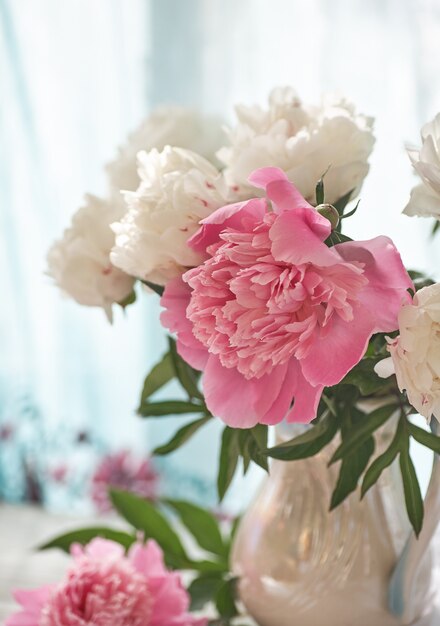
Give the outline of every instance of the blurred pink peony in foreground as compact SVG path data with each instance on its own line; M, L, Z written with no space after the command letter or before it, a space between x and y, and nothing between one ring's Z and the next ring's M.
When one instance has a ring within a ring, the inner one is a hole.
M159 477L150 459L139 462L127 449L119 452L105 456L97 468L92 478L92 499L99 511L104 513L112 510L112 505L108 495L109 487L114 487L134 493L148 500L153 500L157 497Z
M203 618L195 618L188 613L189 596L182 584L179 574L167 571L164 565L162 551L154 541L149 541L145 546L139 543L134 544L126 557L122 546L114 542L97 538L84 547L78 545L71 547L75 562L59 585L46 586L32 591L16 591L14 596L23 609L6 620L5 626L206 626L207 620Z
M192 366L204 372L204 392L207 405L211 412L233 427L249 428L257 423L276 424L286 417L288 422L308 422L314 419L323 388L337 384L362 359L372 333L394 331L398 326L397 317L402 304L410 300L407 290L412 284L393 242L384 236L361 242L348 241L329 248L324 242L332 232L330 222L316 211L302 196L282 171L276 168L263 168L253 173L249 182L266 191L266 198L257 198L220 208L202 221L202 226L188 242L194 250L205 255L205 262L167 284L162 300L165 309L161 318L165 327L177 333L179 354Z

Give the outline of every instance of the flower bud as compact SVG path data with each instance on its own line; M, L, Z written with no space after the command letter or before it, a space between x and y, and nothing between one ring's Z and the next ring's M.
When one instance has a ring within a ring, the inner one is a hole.
M333 231L338 226L339 222L339 215L337 209L333 205L329 204L321 204L316 207L317 211L324 217L329 220Z

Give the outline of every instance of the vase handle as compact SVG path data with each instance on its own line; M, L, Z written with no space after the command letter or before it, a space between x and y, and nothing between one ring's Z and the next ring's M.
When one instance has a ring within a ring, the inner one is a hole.
M417 540L413 531L408 539L393 571L390 581L388 593L389 610L401 619L403 624L410 624L419 616L420 608L417 598L417 592L415 586L418 576L420 564L428 549L440 519L440 467L439 456L435 453L431 477L425 499L425 510L423 527ZM432 429L436 433L438 424L433 419ZM423 592L427 586L422 584Z

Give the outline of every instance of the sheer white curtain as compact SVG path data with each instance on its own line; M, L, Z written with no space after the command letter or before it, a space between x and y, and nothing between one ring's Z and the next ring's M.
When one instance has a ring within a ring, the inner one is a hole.
M438 245L428 241L429 222L400 216L414 179L404 148L406 140L417 144L420 125L440 109L440 83L437 78L440 47L440 4L432 0L228 0L0 0L0 248L2 303L0 314L0 421L7 440L0 446L0 494L17 498L27 477L17 478L23 454L30 456L44 480L48 469L66 455L66 441L80 431L87 431L95 446L68 449L74 459L95 455L99 446L121 445L145 447L166 439L178 423L173 419L150 425L142 424L133 415L143 375L160 354L164 336L158 332L157 304L150 298L128 311L128 320L119 315L113 328L108 326L100 313L61 299L43 273L45 252L52 239L58 235L80 203L83 191L103 191L103 163L113 156L115 147L153 105L174 101L231 117L234 102L263 103L274 84L292 84L304 100L315 101L323 91L339 91L353 100L361 111L376 117L377 145L371 161L371 173L361 194L362 208L349 224L354 237L365 238L385 232L394 238L408 264L435 273L439 262ZM215 426L198 436L191 446L169 459L163 470L170 477L188 475L187 487L206 495L205 486L214 480ZM22 414L33 415L21 436L26 439L25 451L18 454L6 426L26 422ZM48 503L58 500L60 491L45 486Z

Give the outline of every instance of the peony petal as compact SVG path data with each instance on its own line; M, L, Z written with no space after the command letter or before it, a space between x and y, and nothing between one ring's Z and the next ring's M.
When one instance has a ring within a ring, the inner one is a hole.
M230 228L241 231L245 223L247 230L252 229L252 224L257 224L262 221L267 210L267 202L265 198L255 198L243 202L227 205L218 209L200 222L201 227L193 236L188 239L188 244L194 251L204 253L209 246L218 241L220 233L227 228Z
M375 365L374 370L379 377L383 378L387 378L394 374L395 374L395 368L394 363L392 357L389 357L382 360Z
M97 560L101 560L110 558L113 559L120 559L124 557L125 552L123 546L113 541L98 537L93 539L84 547L83 554L92 559ZM73 543L72 550L72 554L76 554L79 555L79 551L77 551Z
M319 403L323 389L323 385L312 386L306 379L303 374L299 363L295 358L296 376L295 386L291 389L294 396L294 403L293 407L286 416L287 423L309 423L316 418Z
M331 230L330 222L313 209L301 208L293 210L284 211L278 216L271 228L269 234L272 244L272 253L276 260L291 263L295 265L310 262L322 266L330 266L340 262L341 258L334 248L327 247L323 242L330 234Z
M261 423L269 425L277 424L284 419L290 408L295 391L298 387L298 376L301 376L301 383L305 381L297 359L293 358L289 362L285 378L281 387L280 391L271 407L266 413L261 420Z
M282 210L300 208L314 208L305 199L293 183L289 181L285 173L281 169L273 167L261 168L253 172L249 178L249 182L255 186L265 189L267 196L275 205L275 209Z
M326 332L317 337L313 347L305 358L301 360L302 371L306 380L313 385L331 386L340 382L344 377L360 360L365 353L370 338L375 328L375 320L368 310L361 306L355 310L354 320L348 322L343 320L339 317L335 316L326 328Z
M247 379L234 368L224 368L216 355L211 355L208 361L204 375L203 384L205 399L208 407L212 413L220 418L228 425L235 428L250 428L259 423L266 423L264 419L276 400L281 390L286 377L287 365L277 366L272 372L258 379ZM273 424L273 417L270 413L269 418ZM281 414L278 421L283 420L283 414Z
M172 332L177 334L177 348L179 355L193 367L198 370L203 370L209 356L207 350L203 345L194 335L192 331L192 322L187 318L186 311L190 299L191 289L180 276L169 281L161 298L161 305L165 309L161 314L160 319L163 326Z
M168 575L164 563L163 552L157 543L153 540L149 540L145 545L138 543L133 544L129 550L128 557L136 570L148 577L159 577Z
M167 573L166 577L154 578L150 578L148 582L149 588L154 599L151 617L148 626L165 626L173 623L173 618L175 619L185 614L189 607L189 597L186 591L183 587L179 574L175 573Z
M410 302L411 298L407 290L414 287L412 282L403 264L399 253L389 237L380 236L370 240L357 242L345 242L334 247L345 261L352 262L361 262L364 266L364 276L368 279L368 284L361 292L358 297L361 304L373 313L375 320L375 332L392 332L398 328L397 316L402 306Z

